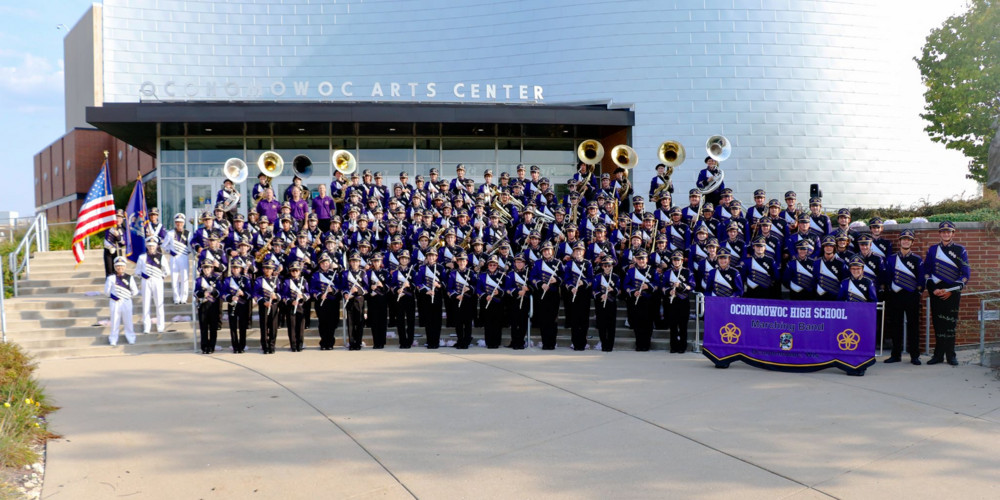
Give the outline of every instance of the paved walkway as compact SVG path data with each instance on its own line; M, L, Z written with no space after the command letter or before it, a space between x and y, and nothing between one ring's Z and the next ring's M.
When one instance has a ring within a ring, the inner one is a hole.
M40 375L60 410L51 416L52 428L66 437L50 443L43 498L448 498L850 498L999 498L1000 490L1000 383L983 367L876 365L863 377L846 377L839 369L804 375L769 372L738 363L722 371L698 354L509 351L399 350L381 350L202 356L180 353L42 361Z

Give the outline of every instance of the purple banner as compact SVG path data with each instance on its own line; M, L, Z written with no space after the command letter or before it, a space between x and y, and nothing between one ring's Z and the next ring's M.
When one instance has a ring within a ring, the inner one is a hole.
M727 368L732 361L742 361L761 368L780 371L809 372L834 367L842 369L850 375L862 375L875 361L876 327L876 304L870 303L771 300L715 297L706 297L704 318L705 332L703 352L719 368Z

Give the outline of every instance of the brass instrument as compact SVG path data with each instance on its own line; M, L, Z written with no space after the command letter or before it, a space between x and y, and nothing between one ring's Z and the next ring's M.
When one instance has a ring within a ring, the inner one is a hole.
M668 191L671 185L671 178L675 168L681 165L686 160L686 154L683 145L676 141L664 141L658 149L658 157L661 163L666 164L666 175L663 183L654 190L652 197L654 201L663 196L663 193Z
M294 157L292 163L292 168L294 176L298 177L304 181L314 173L313 163L307 155L301 154Z
M257 163L257 165L260 171L270 178L278 177L283 172L284 163L283 159L278 153L271 151L266 151L259 156Z
M578 147L577 151L579 160L584 163L592 166L598 164L604 156L604 149L600 142L593 140L584 140Z
M230 158L225 163L222 168L225 178L235 184L241 184L248 178L248 169L247 165L243 160L236 158ZM222 209L224 212L228 212L236 208L240 201L241 195L237 189L227 190L224 193L224 199Z
M505 225L509 224L513 220L512 216L500 202L498 198L494 198L491 205L491 208L493 212L498 214L502 223Z
M255 260L258 264L262 263L266 254L270 251L271 245L275 237L276 236L272 236L255 254Z
M346 176L347 176L353 173L357 170L357 162L353 154L346 150L336 150L331 156L331 162L334 166L335 170Z
M709 138L706 143L706 151L709 157L720 163L728 159L732 152L731 142L725 137L720 135L716 135ZM698 188L702 195L699 202L698 211L691 219L692 229L699 219L701 211L706 195L715 191L720 187L724 180L724 171L718 166L717 174L711 177L709 182L706 186Z
M443 234L447 231L447 226L443 225L435 234L428 245L428 249L436 249L444 246Z

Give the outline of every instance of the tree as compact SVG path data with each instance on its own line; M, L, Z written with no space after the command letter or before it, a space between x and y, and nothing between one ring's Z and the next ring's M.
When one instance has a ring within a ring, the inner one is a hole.
M921 72L921 78L925 86L925 112L920 116L929 122L925 130L933 141L945 144L947 148L960 151L970 158L968 177L982 183L986 181L989 145L995 133L1000 115L1000 0L970 0L968 12L948 18L942 26L931 31L927 38L920 57L915 59Z

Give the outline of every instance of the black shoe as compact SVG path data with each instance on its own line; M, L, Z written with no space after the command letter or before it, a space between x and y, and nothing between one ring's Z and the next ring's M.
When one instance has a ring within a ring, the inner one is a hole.
M896 356L892 356L884 360L884 363L896 363L901 361L901 358Z
M943 358L935 356L931 358L931 359L927 361L927 365L933 365L944 362Z
M922 364L922 363L919 358L920 357L911 357L911 364L914 365L918 366Z
M947 363L952 366L958 366L959 364L957 360L957 357L953 356L949 356L947 360Z

